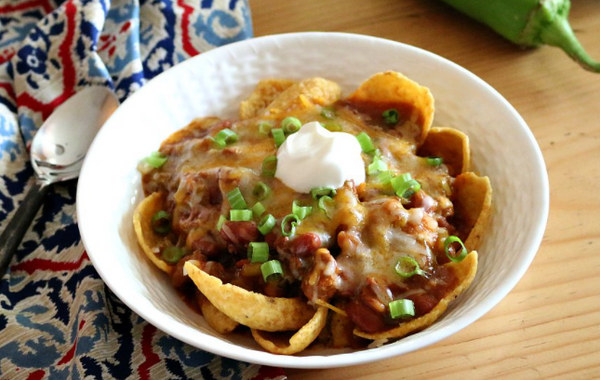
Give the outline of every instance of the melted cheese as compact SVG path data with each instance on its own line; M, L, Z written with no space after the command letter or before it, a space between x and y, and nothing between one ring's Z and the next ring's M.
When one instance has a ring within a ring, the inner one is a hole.
M412 222L417 222L420 227L424 214L423 209L417 209L405 210L399 200L389 199L382 201L373 201L365 204L365 223L350 232L346 232L341 243L342 253L337 257L338 265L342 272L342 282L339 289L343 291L352 291L361 288L367 277L371 276L379 278L390 283L398 282L402 280L394 270L399 257L409 256L415 259L423 269L431 266L431 252L423 241L415 234L404 231L412 227Z

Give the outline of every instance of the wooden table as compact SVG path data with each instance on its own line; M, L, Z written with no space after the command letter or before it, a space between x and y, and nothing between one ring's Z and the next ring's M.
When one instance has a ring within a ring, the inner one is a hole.
M543 152L549 173L551 192L551 207L547 230L537 257L520 283L502 302L480 320L446 340L414 353L367 365L320 371L286 370L291 379L456 379L510 378L515 379L547 379L553 377L576 379L600 378L600 74L592 74L581 69L560 50L549 47L524 51L436 0L299 0L291 1L269 0L251 0L255 36L296 31L341 31L372 35L402 42L426 49L456 62L485 80L503 94L522 115L534 133ZM600 60L600 2L596 0L578 0L573 2L570 21L580 40L592 56Z

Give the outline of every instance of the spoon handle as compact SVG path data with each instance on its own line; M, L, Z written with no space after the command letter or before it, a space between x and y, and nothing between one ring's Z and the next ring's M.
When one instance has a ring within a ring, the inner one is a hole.
M8 224L0 236L0 278L3 277L23 237L40 207L50 187L48 184L36 181L31 187L24 199Z

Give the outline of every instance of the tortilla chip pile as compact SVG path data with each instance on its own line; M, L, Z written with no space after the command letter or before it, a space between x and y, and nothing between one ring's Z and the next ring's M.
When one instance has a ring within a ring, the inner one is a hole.
M426 315L404 322L389 330L372 334L355 329L343 310L323 302L314 306L301 299L270 297L229 284L223 284L221 280L204 272L191 261L186 262L184 268L203 296L198 302L207 323L219 333L228 334L240 324L249 327L256 342L270 353L289 355L301 352L326 331L333 347L350 347L356 336L372 340L397 339L425 328L437 320L452 301L470 285L476 274L478 257L476 250L480 244L491 212L492 191L489 179L470 172L469 138L461 132L447 127L431 127L434 113L434 102L430 90L395 72L385 72L374 75L361 85L347 100L378 102L400 107L410 104L413 111L407 117L421 128L418 155L442 157L452 176L456 176L453 197L455 216L460 225L459 229L467 238L465 244L470 253L459 263L451 262L445 265L453 271L458 279L456 287ZM242 120L257 117L277 119L293 111L332 104L340 98L341 91L337 84L321 78L314 78L299 82L277 79L262 80L250 97L239 106ZM154 193L142 201L134 212L134 227L141 248L151 261L164 272L170 273L174 268L156 256L165 239L154 232L151 223L152 216L164 207L165 197L159 193ZM292 332L291 337L279 332ZM333 311L328 319L328 310Z

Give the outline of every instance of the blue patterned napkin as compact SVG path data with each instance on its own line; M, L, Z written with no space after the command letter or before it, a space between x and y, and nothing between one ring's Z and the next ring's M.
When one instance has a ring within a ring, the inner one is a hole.
M0 0L0 228L4 228L33 180L27 149L37 129L56 107L82 88L93 84L111 87L122 101L156 75L185 59L217 46L251 37L252 29L248 4L243 0ZM161 332L135 314L119 301L102 282L88 259L80 240L75 218L75 182L54 187L25 237L8 274L0 281L0 379L193 379L272 379L285 377L280 369L256 366L219 357L191 347Z

